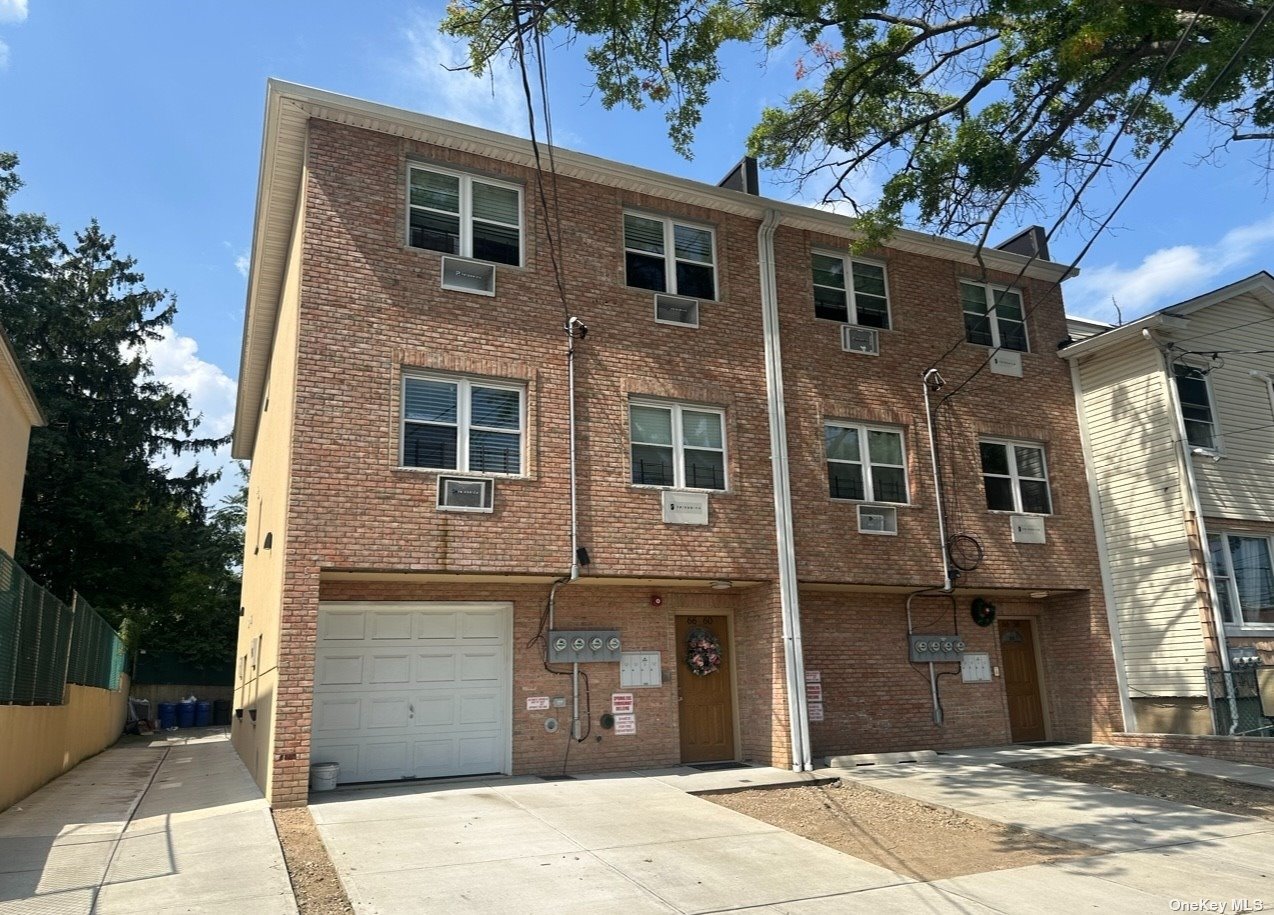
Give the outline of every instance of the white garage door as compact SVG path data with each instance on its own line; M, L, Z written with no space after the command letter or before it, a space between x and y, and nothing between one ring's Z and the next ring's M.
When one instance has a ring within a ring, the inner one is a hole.
M511 666L510 655L511 603L360 602L320 604L310 761L340 763L340 782L351 782L500 773L509 769L511 730L509 718Z

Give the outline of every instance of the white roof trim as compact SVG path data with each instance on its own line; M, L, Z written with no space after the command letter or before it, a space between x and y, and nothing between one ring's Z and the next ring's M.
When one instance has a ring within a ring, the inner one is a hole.
M31 426L36 427L43 427L47 425L47 420L32 388L18 360L17 354L4 331L0 327L0 378L18 394L19 403Z
M299 197L307 121L316 118L481 155L526 167L535 166L534 152L528 140L389 106L271 78L268 86L233 439L232 456L241 459L251 458L257 428L293 219ZM853 239L857 234L852 218L809 207L768 199L564 149L555 149L555 164L560 174L602 184L675 199L696 206L762 220L768 208L779 211L784 225ZM900 229L888 242L891 248L978 266L976 245ZM988 268L1050 281L1060 281L1076 273L1059 264L994 249L983 249L982 258Z

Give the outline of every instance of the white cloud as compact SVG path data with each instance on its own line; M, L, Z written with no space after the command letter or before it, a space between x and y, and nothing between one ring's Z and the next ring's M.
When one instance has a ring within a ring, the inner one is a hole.
M414 104L421 110L433 115L521 136L529 134L525 99L519 76L507 61L496 60L483 77L477 78L468 70L457 69L468 65L465 47L459 42L443 36L439 31L440 18L418 13L404 31L410 54L406 75L411 86Z
M28 0L0 0L0 22L10 22L19 23L25 21L28 15Z
M1065 286L1069 309L1074 314L1114 321L1118 317L1110 299L1116 300L1125 321L1206 291L1220 275L1248 263L1257 262L1267 264L1274 259L1274 215L1251 224L1233 228L1212 245L1180 245L1159 249L1146 256L1136 267L1126 268L1113 264L1088 269Z
M235 257L234 264L235 268L243 278L247 278L250 265L249 257L245 254L241 254Z
M829 171L819 171L799 189L795 202L818 209L847 216L854 216L854 209L849 201L853 200L859 207L869 207L878 202L883 191L884 169L877 163L873 162L849 175L841 184L841 188L830 201L824 201L823 197L835 185L836 175Z
M0 40L0 70L7 69L9 62L9 46L2 40Z

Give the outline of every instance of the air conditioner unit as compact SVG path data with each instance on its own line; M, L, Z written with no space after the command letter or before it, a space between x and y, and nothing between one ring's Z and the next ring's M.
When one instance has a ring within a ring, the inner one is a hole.
M870 355L879 355L879 336L876 329L846 324L841 327L842 341L842 347L844 351Z
M495 295L495 265L451 256L444 256L441 261L441 286L445 289L491 296Z
M699 324L698 317L699 302L695 299L657 293L654 297L655 301L655 316L657 322L697 328Z
M437 509L443 511L484 512L493 512L493 497L494 481L490 479L441 476L438 478Z
M859 505L858 510L858 529L860 533L892 535L897 534L897 513L896 508L888 506L868 505Z
M991 357L990 368L992 373L1016 377L1023 377L1021 352L1000 349L994 352Z

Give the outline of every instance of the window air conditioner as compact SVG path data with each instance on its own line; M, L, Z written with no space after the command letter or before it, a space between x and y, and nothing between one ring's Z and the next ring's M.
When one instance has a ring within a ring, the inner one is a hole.
M698 312L699 302L695 299L658 293L654 295L656 311L656 322L665 323L698 328Z
M897 533L897 513L895 508L887 506L867 505L859 505L858 510L858 529L860 533L893 535Z
M491 296L495 295L495 265L451 256L444 256L441 261L441 286L445 289Z
M438 478L437 509L441 511L492 512L494 481L490 479L441 476Z
M844 351L870 355L879 355L879 336L876 329L857 326L858 325L844 324L841 329L842 337L842 347Z

